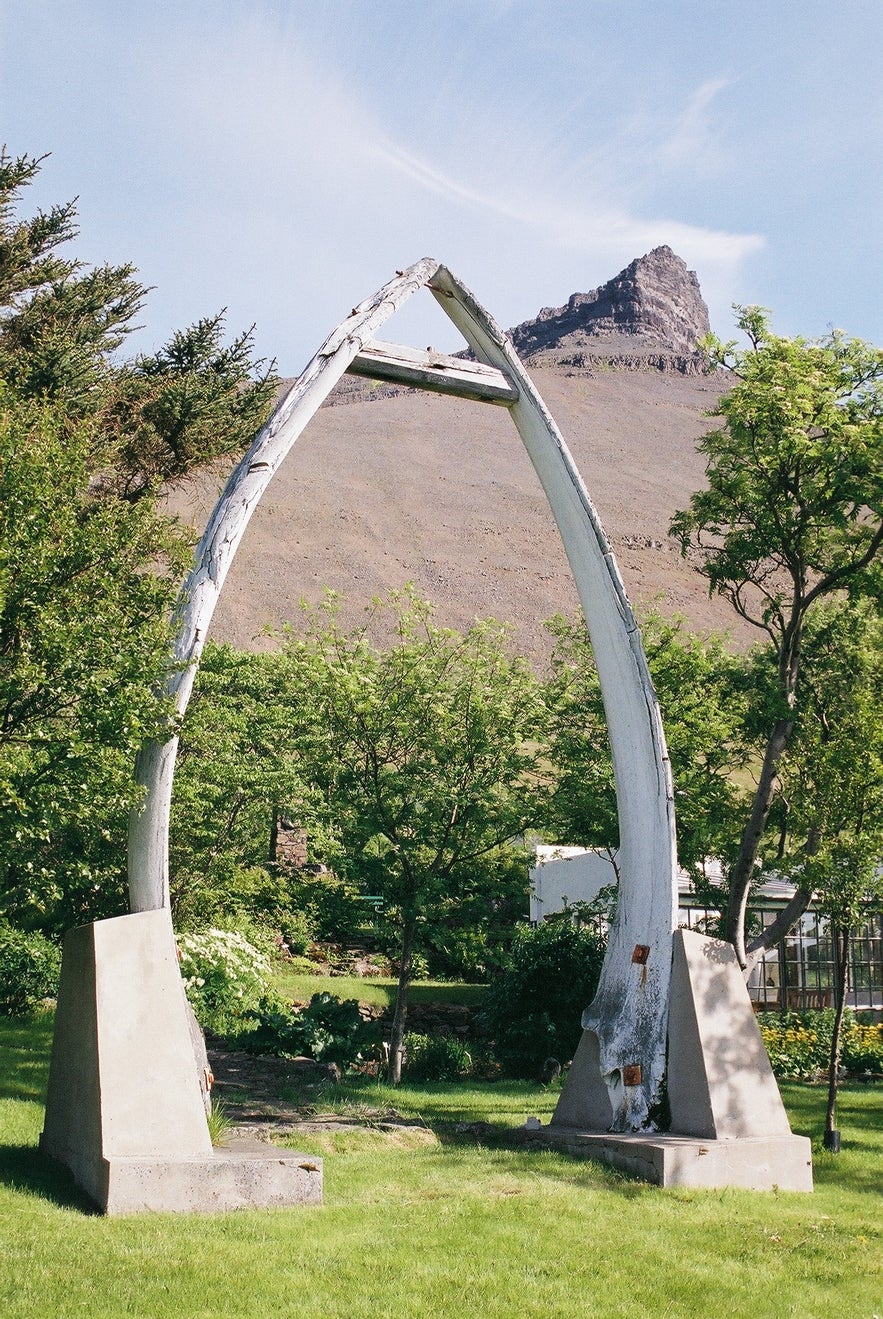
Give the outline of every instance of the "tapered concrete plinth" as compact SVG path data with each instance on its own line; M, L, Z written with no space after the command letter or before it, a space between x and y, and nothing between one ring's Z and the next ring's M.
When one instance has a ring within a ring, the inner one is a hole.
M598 1048L592 1032L586 1030L574 1060L568 1083L549 1127L524 1132L525 1138L579 1157L594 1159L657 1185L807 1191L813 1190L810 1140L792 1133L732 945L680 929L673 934L673 960L670 986L667 1077L671 1124L668 1132L615 1133L607 1130L612 1112L599 1069Z
M107 1214L153 1211L215 1212L238 1208L322 1203L322 1161L255 1142L215 1151L211 1146L169 912L161 909L94 923L69 932L65 942L41 1149L49 1157L67 1167L86 1194Z

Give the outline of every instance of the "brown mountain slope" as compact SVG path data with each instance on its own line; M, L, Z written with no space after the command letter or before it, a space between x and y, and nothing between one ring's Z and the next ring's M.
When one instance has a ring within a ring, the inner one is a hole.
M221 598L213 626L214 636L247 648L273 645L267 633L300 618L299 599L317 603L326 586L344 595L343 621L356 621L369 599L410 582L436 607L438 621L464 630L475 618L493 616L513 625L515 647L536 660L550 649L543 622L557 612L575 612L577 596L551 514L519 437L504 409L344 378L290 454L253 516ZM695 276L670 249L663 246L636 260L608 282L509 331L571 449L614 549L630 597L639 610L657 603L669 614L681 614L697 629L731 629L744 642L725 603L708 599L704 581L680 556L667 534L670 517L704 481L694 441L712 424L702 414L714 405L723 382L706 374L695 344L708 329L708 314ZM175 496L171 507L201 529L221 484L208 477Z
M343 619L355 619L372 596L409 582L437 607L438 621L463 629L476 617L494 616L514 624L516 649L537 659L549 650L542 623L555 612L578 607L568 565L537 478L505 409L404 391L375 401L323 408L299 440L255 512L223 592L212 628L214 637L248 648L273 644L261 633L298 620L300 597L315 603L326 585L346 596ZM531 373L574 456L609 536L633 604L641 608L659 597L666 612L683 614L695 628L732 628L733 618L725 603L708 599L703 579L684 562L666 533L670 516L704 480L694 441L711 423L701 414L714 404L721 385L712 377L659 371L611 370L575 375L560 367L537 367ZM207 479L174 497L173 508L201 528L220 484Z

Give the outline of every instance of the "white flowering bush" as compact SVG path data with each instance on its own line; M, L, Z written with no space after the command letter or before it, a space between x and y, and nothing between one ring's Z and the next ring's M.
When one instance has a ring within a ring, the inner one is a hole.
M179 935L178 942L180 966L187 996L202 1027L217 1035L235 1035L247 1027L251 1016L257 1013L271 993L271 966L269 958L246 939L241 933L208 927L201 931Z

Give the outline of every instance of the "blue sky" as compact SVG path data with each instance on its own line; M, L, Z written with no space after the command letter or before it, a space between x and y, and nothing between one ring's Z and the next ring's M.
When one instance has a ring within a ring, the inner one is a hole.
M0 113L8 152L51 153L26 209L78 196L81 232L76 251L87 261L134 261L152 292L134 348L156 347L171 331L226 306L231 331L256 321L258 349L295 375L336 322L402 266L426 254L443 259L505 326L607 280L635 257L666 241L697 271L717 332L730 335L732 302L768 305L778 331L815 336L834 326L883 344L883 174L883 3L879 0L582 0L145 0L0 0ZM457 343L429 297L403 312L389 337L444 348Z

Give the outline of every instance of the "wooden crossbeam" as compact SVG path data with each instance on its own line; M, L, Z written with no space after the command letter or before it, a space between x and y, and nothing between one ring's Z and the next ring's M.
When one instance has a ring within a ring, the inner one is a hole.
M396 383L433 392L454 395L472 400L510 406L518 400L518 392L512 381L502 371L484 364L450 356L431 350L424 351L374 340L358 353L347 369L350 374Z

